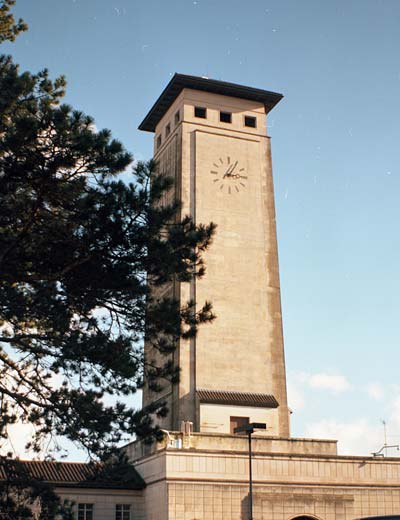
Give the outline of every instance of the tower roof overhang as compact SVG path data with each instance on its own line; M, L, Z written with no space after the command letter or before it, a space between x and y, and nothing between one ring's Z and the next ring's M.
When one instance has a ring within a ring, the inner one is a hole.
M279 404L275 397L269 394L244 392L198 389L197 391L197 395L201 403L206 404L214 404L227 405L251 407L274 408L278 408Z
M266 115L283 98L282 94L269 91L202 77L186 75L175 73L175 74L144 119L138 128L144 131L154 132L158 123L183 89L187 88L197 90L259 102L265 105Z

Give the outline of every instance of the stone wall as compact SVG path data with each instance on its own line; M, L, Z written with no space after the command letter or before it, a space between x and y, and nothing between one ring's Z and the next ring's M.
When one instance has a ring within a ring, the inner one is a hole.
M66 500L71 501L75 504L73 509L77 512L79 503L93 504L94 520L114 520L116 516L115 512L117 504L129 504L131 507L131 520L146 520L144 498L143 491L110 489L94 489L63 487L56 487L56 491L62 501Z
M298 515L309 515L321 520L351 520L364 516L400 513L400 458L384 458L339 456L334 453L335 442L306 439L273 439L265 437L253 439L254 452L252 460L254 491L254 519L259 520L290 520ZM246 438L226 435L192 435L190 442L183 440L181 449L173 448L173 444L155 447L154 453L137 459L135 467L147 483L147 494L152 489L153 496L159 496L169 504L165 518L173 520L247 520L248 496L248 455ZM157 520L161 517L148 510L146 520ZM140 451L132 445L126 449L132 455Z
M361 516L399 514L400 510L400 491L398 487L390 487L382 489L350 487L298 486L265 486L255 485L253 499L253 512L255 520L288 520L300 515L308 515L323 520L352 520ZM169 519L180 520L248 520L248 487L244 485L221 484L169 483L168 488Z

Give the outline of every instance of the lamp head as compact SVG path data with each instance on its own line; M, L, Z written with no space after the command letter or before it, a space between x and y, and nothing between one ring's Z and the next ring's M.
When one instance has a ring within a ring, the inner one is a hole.
M252 422L254 423L250 423L239 426L234 428L234 433L241 433L245 434L250 435L257 429L258 430L266 430L267 426L266 423L260 423Z

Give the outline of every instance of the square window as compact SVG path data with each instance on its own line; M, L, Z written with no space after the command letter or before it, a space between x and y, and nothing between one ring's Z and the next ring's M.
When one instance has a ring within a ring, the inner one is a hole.
M256 117L250 116L245 116L244 121L245 122L245 126L253 128L256 128Z
M171 125L169 124L167 124L165 130L165 134L167 138L170 135L171 131Z
M205 119L207 117L206 114L206 108L202 107L197 107L197 105L194 109L194 113L195 117L201 118Z
M93 520L93 504L82 503L78 503L78 520Z
M161 147L162 141L160 134L157 138L156 145L158 150Z
M222 112L221 110L220 115L220 122L229 123L233 122L232 121L232 114L229 112Z
M131 508L130 504L116 504L115 516L115 520L131 520L131 516L130 511L131 513Z
M234 434L234 430L236 427L243 426L249 424L249 417L231 416L230 419L230 433L233 434Z

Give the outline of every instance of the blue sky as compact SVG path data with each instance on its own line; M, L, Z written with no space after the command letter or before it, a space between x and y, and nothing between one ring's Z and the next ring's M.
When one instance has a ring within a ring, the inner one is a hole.
M108 127L139 160L152 155L152 135L140 132L136 128L174 72L201 75L280 92L286 96L269 116L269 132L272 142L289 399L293 410L292 435L338 438L340 453L366 453L378 450L383 443L382 419L387 421L388 441L400 443L400 384L399 380L400 292L399 196L400 192L399 100L400 80L400 2L396 0L248 0L148 0L142 3L135 0L17 0L16 14L24 17L31 28L12 45L3 46L4 52L11 52L24 69L35 71L47 67L53 77L64 73L68 81L67 102L93 116L98 128Z

